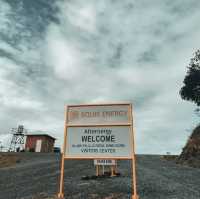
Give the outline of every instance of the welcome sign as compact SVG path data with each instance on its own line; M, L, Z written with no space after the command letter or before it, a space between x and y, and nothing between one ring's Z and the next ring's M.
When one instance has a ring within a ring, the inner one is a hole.
M127 159L131 160L132 166L132 176L133 188L132 199L138 199L136 184L136 169L135 165L134 136L133 122L132 111L132 104L124 103L125 104L98 104L74 105L66 106L65 115L64 138L63 150L61 166L60 183L58 198L64 198L64 164L65 160L70 159L94 159L98 165L104 161L113 161L123 159Z
M67 112L67 131L66 135L67 139L65 151L65 157L68 158L92 158L92 159L97 158L131 158L131 134L130 123L131 125L130 116L130 106L126 104L122 105L96 105L74 106L69 106Z
M67 141L66 156L71 156L76 157L74 156L83 157L88 157L92 156L92 158L95 157L125 157L129 158L131 157L130 134L130 128L126 126L111 126L109 127L69 127L67 133Z

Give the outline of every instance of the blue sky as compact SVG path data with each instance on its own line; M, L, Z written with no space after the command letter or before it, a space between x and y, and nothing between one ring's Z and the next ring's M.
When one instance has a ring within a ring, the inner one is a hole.
M194 53L200 47L200 27L199 23L200 15L199 9L200 1L196 0L164 0L142 0L138 1L130 0L98 0L56 0L0 0L0 117L0 138L4 143L8 142L10 129L20 124L24 124L29 131L41 130L46 131L57 138L57 146L63 143L64 104L129 101L133 103L134 108L136 135L136 144L137 153L180 153L193 127L197 124L199 119L194 113L195 105L180 99L179 92L187 69L186 67Z

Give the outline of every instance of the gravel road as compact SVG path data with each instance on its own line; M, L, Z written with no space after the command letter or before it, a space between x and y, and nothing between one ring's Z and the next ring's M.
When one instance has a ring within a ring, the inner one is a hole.
M0 199L30 199L34 198L38 199L52 197L57 193L58 189L59 170L60 166L59 155L55 154L20 153L19 155L21 160L15 167L3 168L0 169ZM172 161L167 161L162 159L161 156L143 155L137 155L137 167L138 189L140 199L200 199L200 169L198 169L177 165ZM67 199L109 199L113 198L126 199L130 198L131 190L130 165L129 161L119 161L119 170L122 175L120 177L92 180L81 180L81 176L94 174L95 170L93 165L93 161L84 160L80 161L74 160L65 161L65 195Z

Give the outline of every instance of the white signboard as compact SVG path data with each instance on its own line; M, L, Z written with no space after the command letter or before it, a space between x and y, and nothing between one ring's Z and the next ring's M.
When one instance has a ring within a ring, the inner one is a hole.
M68 127L67 132L67 145L65 153L65 156L70 158L71 157L94 158L98 157L99 158L114 157L131 158L132 151L131 148L131 144L132 140L130 139L131 135L131 131L129 126L109 126L111 127L105 126L107 127Z
M103 165L107 166L116 165L116 161L111 159L98 159L94 160L94 165Z
M68 109L68 122L67 120L68 125L78 125L97 124L99 125L104 124L108 124L110 125L118 123L130 123L129 118L130 114L129 110L130 105L124 104L126 105L109 105L89 106L70 106Z
M61 164L60 185L59 189L58 198L64 198L64 159L98 159L97 164L103 163L98 161L98 160L102 159L111 160L126 159L130 159L132 164L132 177L133 187L132 194L131 198L138 199L136 181L136 175L134 143L134 138L132 110L132 104L127 103L119 104L99 104L77 105L72 105L66 107L64 138L64 142L62 160ZM104 162L104 164L108 164L108 162Z

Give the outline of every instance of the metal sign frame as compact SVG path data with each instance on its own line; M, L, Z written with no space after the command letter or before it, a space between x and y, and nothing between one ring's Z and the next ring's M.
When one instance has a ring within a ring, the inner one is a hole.
M65 113L64 134L64 138L63 151L61 159L61 165L60 180L58 198L63 199L64 197L64 164L65 160L72 159L104 159L123 160L131 160L132 168L132 191L133 189L132 199L138 199L137 191L136 174L136 167L135 146L135 141L134 137L135 131L133 125L133 111L132 104L130 103L114 103L110 104L89 104L73 105L65 106ZM65 156L65 151L68 146L67 145L67 131L69 127L112 127L114 126L128 126L130 129L130 135L131 137L130 141L131 151L131 156L129 157L101 157L76 157L71 156L69 157ZM83 107L97 107L97 106L101 107L102 106L128 106L128 123L120 123L100 124L69 124L68 115L69 112L69 108L78 107L76 108Z

